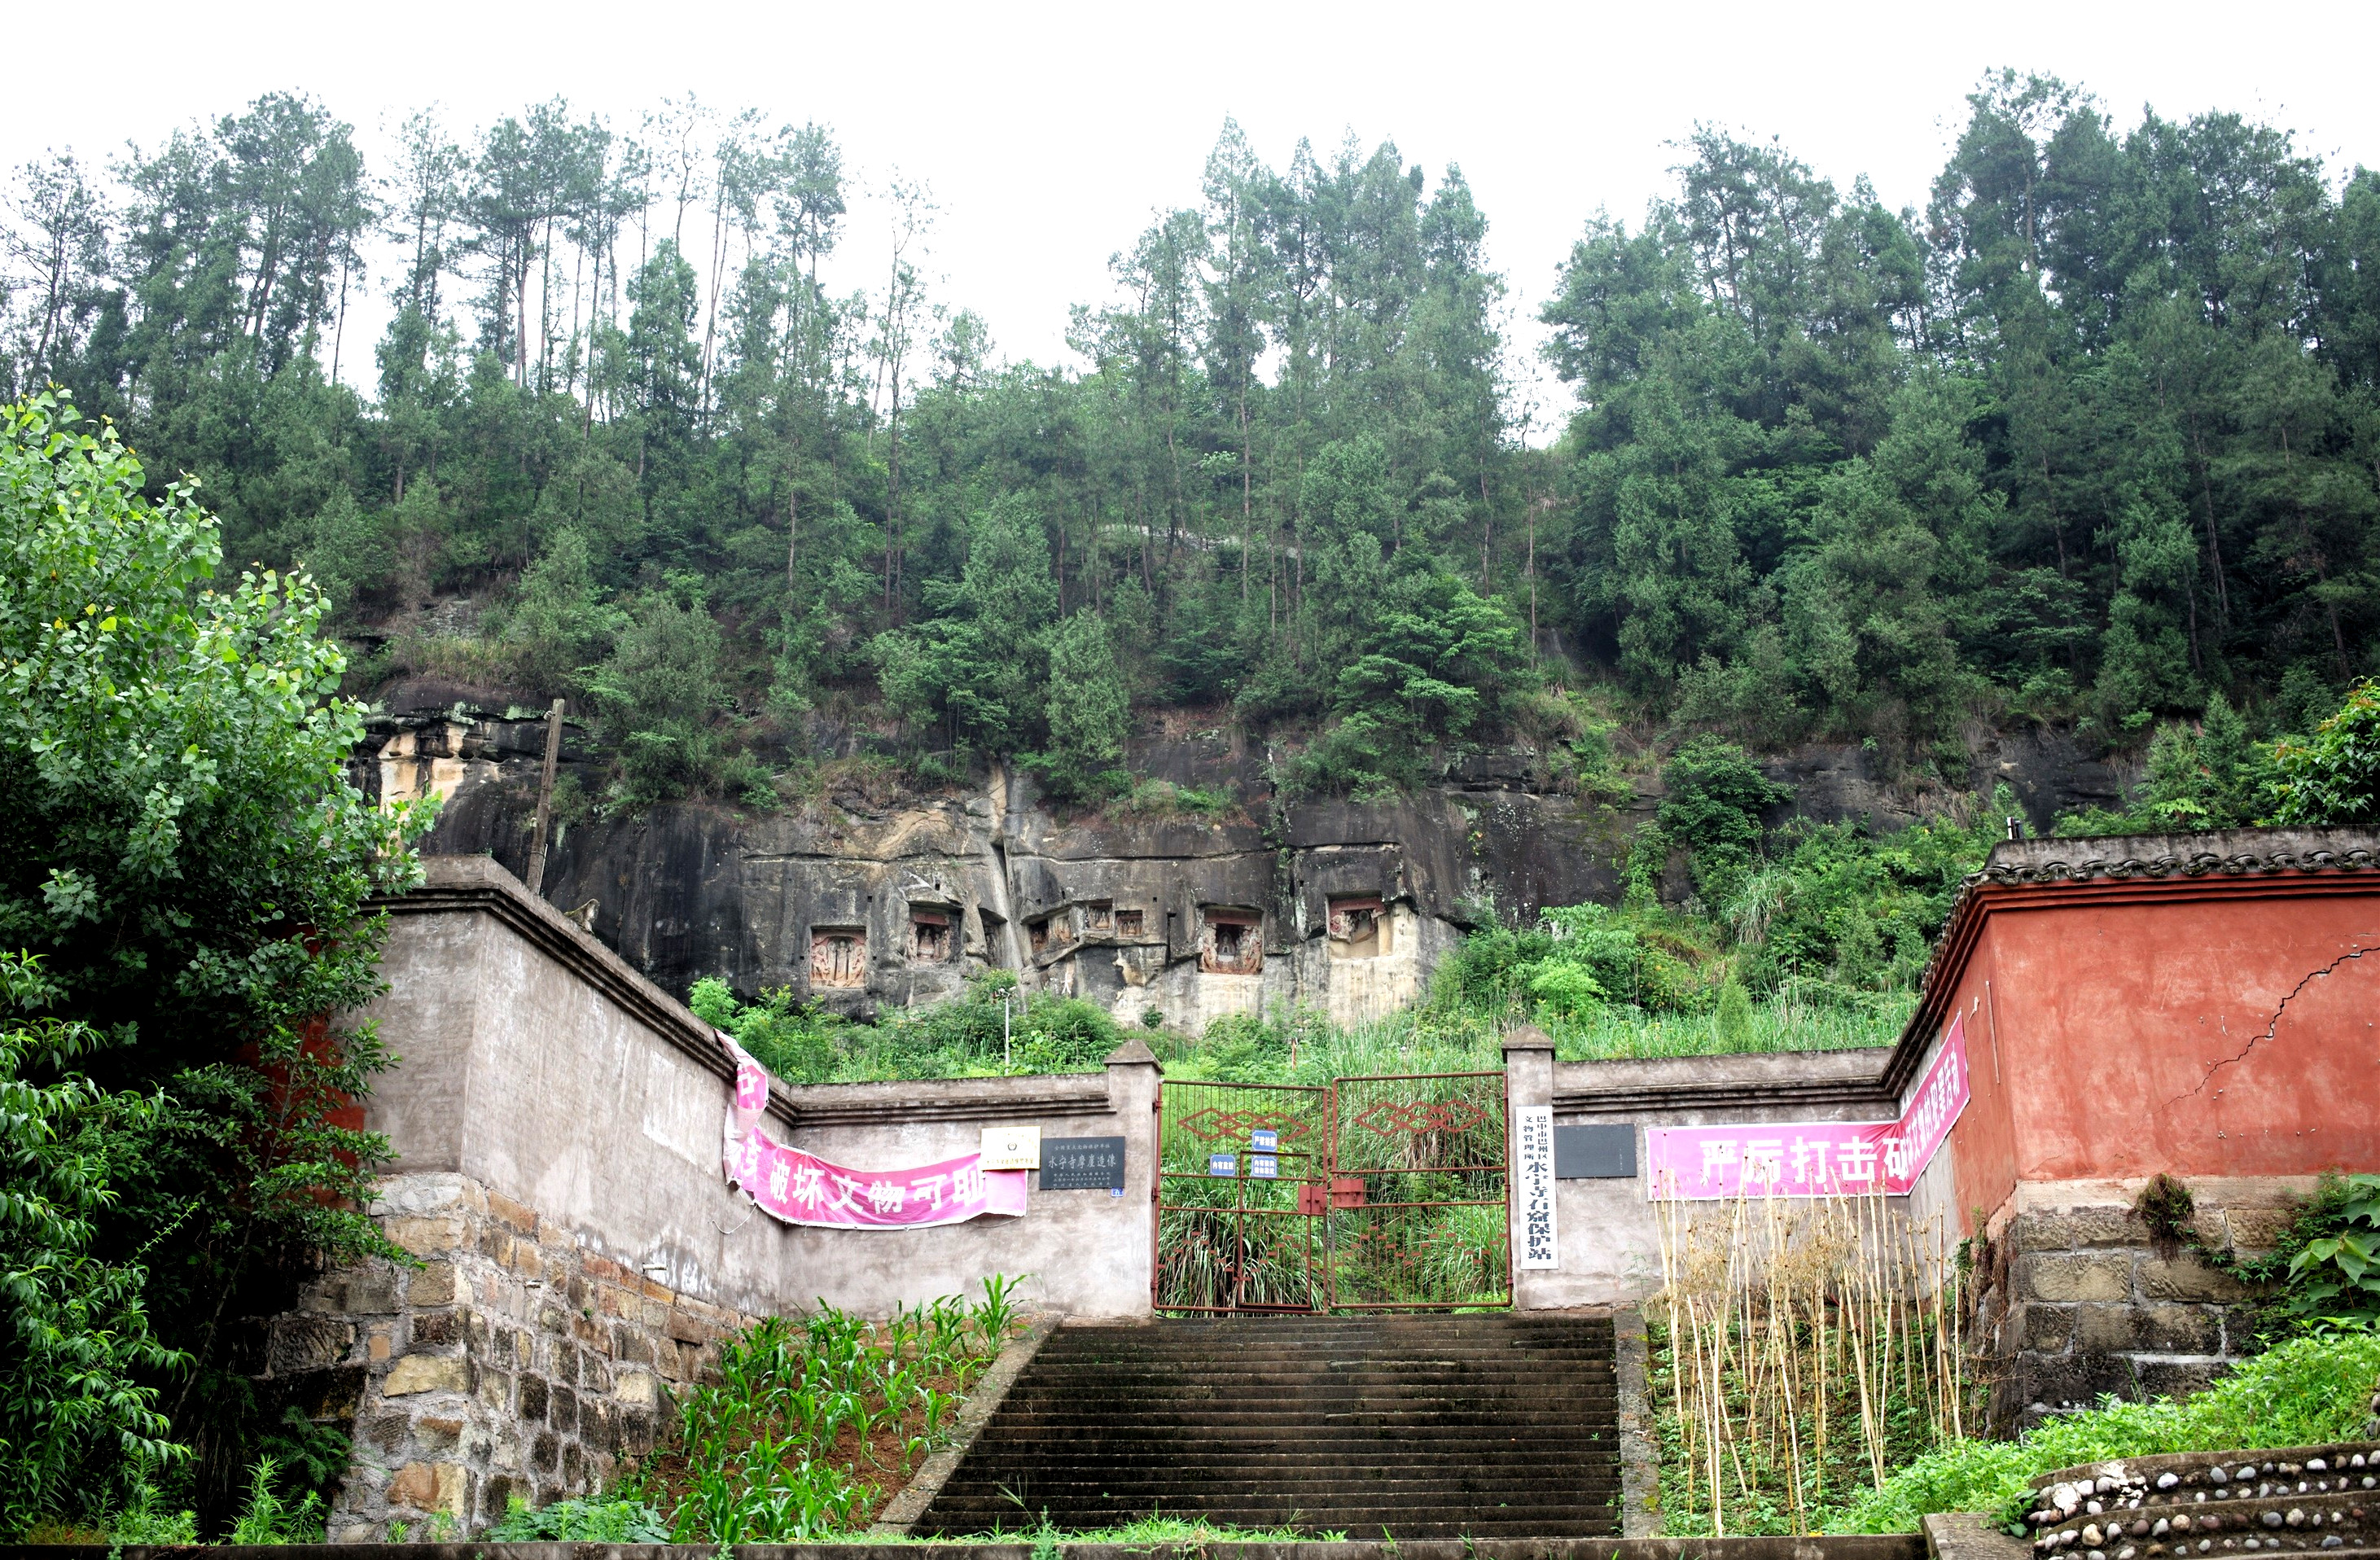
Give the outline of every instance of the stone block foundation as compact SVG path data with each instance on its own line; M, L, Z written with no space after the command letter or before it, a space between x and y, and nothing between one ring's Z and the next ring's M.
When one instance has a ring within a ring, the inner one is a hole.
M2095 1406L2104 1395L2132 1400L2192 1392L2205 1385L2254 1347L2252 1292L2189 1247L2160 1252L2116 1182L2083 1190L2067 1205L2025 1208L2010 1218L1998 1240L1982 1297L1982 1314L1999 1370L1992 1396L1991 1422L2001 1432L2028 1428L2055 1414ZM2211 1182L2196 1185L2195 1235L2206 1247L2251 1255L2269 1249L2293 1216L2291 1199L2305 1190L2292 1179Z
M269 1375L361 1377L352 1406L353 1465L328 1522L334 1542L382 1540L395 1519L420 1528L444 1513L460 1537L501 1518L515 1493L535 1506L596 1491L614 1470L653 1446L674 1389L715 1376L719 1340L751 1319L685 1296L584 1247L573 1234L468 1177L439 1171L390 1178L373 1209L385 1234L414 1259L406 1264L380 1259L326 1276L306 1290L297 1310L269 1324Z

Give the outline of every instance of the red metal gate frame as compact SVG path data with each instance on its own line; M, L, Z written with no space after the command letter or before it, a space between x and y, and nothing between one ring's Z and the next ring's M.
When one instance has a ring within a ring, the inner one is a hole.
M1516 1284L1515 1256L1510 1237L1512 1215L1512 1125L1508 1097L1503 1098L1502 1164L1429 1167L1433 1170L1472 1173L1494 1171L1502 1175L1505 1264L1503 1300L1491 1301L1395 1302L1342 1301L1339 1297L1337 1263L1329 1260L1330 1213L1357 1207L1493 1206L1483 1201L1367 1203L1362 1200L1362 1173L1343 1175L1339 1148L1342 1084L1417 1082L1445 1079L1504 1079L1500 1070L1446 1073L1358 1075L1334 1079L1330 1085L1237 1084L1207 1080L1184 1081L1186 1084L1324 1095L1329 1126L1321 1154L1320 1174L1299 1179L1299 1205L1293 1213L1246 1208L1246 1175L1236 1176L1234 1202L1234 1303L1226 1305L1169 1305L1163 1303L1162 1215L1165 1211L1208 1211L1202 1204L1168 1204L1163 1194L1168 1173L1164 1166L1165 1103L1169 1086L1161 1079L1153 1110L1151 1147L1151 1309L1176 1313L1230 1314L1330 1312L1405 1312L1511 1309ZM1294 1306L1236 1303L1238 1288L1245 1280L1245 1220L1252 1212L1263 1217L1319 1218L1328 1280L1324 1303ZM1246 1155L1245 1144L1234 1144L1233 1152ZM1173 1172L1175 1179L1190 1179L1187 1172ZM1376 1169L1371 1174L1399 1173Z

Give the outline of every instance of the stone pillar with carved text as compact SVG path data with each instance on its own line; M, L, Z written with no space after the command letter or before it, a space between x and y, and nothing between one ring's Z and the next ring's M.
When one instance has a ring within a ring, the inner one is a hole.
M1553 1094L1554 1042L1542 1030L1525 1024L1510 1031L1503 1038L1509 1142L1507 1177L1511 1189L1510 1247L1513 1267L1512 1308L1517 1311L1537 1309L1552 1304L1549 1272L1526 1266L1528 1196L1523 1152L1523 1127L1525 1110L1550 1111ZM1548 1167L1545 1196L1550 1212L1551 1184Z

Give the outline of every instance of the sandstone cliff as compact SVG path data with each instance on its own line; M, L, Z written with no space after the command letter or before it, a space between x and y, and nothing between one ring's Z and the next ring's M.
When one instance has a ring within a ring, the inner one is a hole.
M1026 986L1095 999L1131 1023L1149 1009L1194 1034L1215 1017L1301 1003L1349 1022L1410 1004L1438 958L1471 926L1531 920L1541 906L1617 898L1628 837L1658 804L1658 781L1646 776L1632 802L1613 807L1546 787L1531 754L1507 751L1467 757L1427 792L1399 803L1281 802L1245 740L1210 733L1136 743L1135 771L1229 796L1220 812L1152 816L1051 808L1023 776L995 764L964 788L916 795L847 778L806 803L771 810L688 802L626 817L565 806L548 856L543 893L659 983L681 992L700 975L722 975L745 994L783 986L855 1016L951 997L972 967L1014 968ZM544 726L535 713L479 709L459 689L419 683L390 691L356 778L384 799L437 792L444 801L429 852L491 854L517 874L527 869ZM1795 798L1778 816L1864 817L1888 830L1953 797L1888 783L1862 749L1817 746L1769 764ZM1975 751L1971 786L2011 782L2038 826L2067 805L2114 799L2123 777L2078 755L2070 738L2048 732L1989 739ZM588 731L570 725L561 752L565 798L600 793L602 756Z

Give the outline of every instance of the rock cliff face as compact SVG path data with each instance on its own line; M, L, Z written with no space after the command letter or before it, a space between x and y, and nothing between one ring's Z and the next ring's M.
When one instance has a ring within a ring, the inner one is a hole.
M972 789L891 798L855 782L803 806L763 812L710 803L662 806L641 816L565 818L549 851L543 893L662 986L682 992L698 976L721 975L746 995L783 986L854 1017L950 998L974 967L1013 968L1027 988L1082 996L1134 1023L1149 1009L1194 1034L1215 1017L1304 1004L1345 1023L1390 1012L1414 1001L1435 961L1472 926L1527 922L1544 906L1617 898L1629 834L1658 804L1657 789L1617 809L1538 787L1526 753L1475 756L1422 795L1394 804L1278 803L1258 754L1216 735L1136 744L1135 770L1233 797L1217 815L1069 814L1042 803L1025 778L996 766ZM427 851L490 855L526 875L544 732L538 715L479 710L455 689L419 684L391 691L356 778L383 800L436 793L443 805ZM1779 816L1867 817L1881 829L1913 821L1927 801L1887 785L1858 748L1812 748L1767 766L1796 795ZM2122 777L2078 756L2068 739L2027 736L1996 741L1977 755L1975 781L2010 780L2038 822L2083 800L2113 800ZM600 792L601 755L582 728L570 726L561 752L565 796Z

